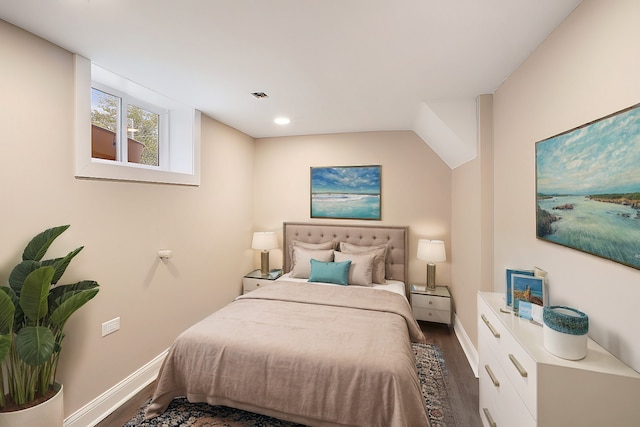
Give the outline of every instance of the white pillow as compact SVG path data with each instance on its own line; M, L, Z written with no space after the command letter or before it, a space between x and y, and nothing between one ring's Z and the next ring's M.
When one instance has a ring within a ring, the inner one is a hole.
M351 264L349 272L349 285L373 286L373 282L372 277L373 265L375 254L371 253L362 253L354 254L344 253L336 251L334 255L335 262L341 262L350 260Z
M375 254L372 276L373 283L380 284L386 284L386 256L388 245L384 244L373 246L360 246L344 242L340 242L340 251L344 253L371 253Z
M311 265L310 260L315 259L322 262L329 262L333 261L334 253L333 249L325 250L320 250L306 249L298 246L294 246L293 249L291 277L298 278L308 279L310 275Z

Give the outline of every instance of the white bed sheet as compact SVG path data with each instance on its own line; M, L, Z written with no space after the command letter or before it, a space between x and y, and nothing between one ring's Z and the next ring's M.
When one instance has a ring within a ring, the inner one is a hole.
M405 283L400 281L387 279L385 284L375 284L371 287L355 285L348 285L360 288L366 288L379 290L383 290L393 292L403 296L406 298ZM321 285L338 286L344 286L330 283L318 282L308 282L308 279L292 278L289 272L279 277L276 281L285 281L305 283L309 283Z

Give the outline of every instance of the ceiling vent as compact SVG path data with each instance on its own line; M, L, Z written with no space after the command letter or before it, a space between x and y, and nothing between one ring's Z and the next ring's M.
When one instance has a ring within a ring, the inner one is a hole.
M269 96L266 93L262 92L254 92L250 94L254 96L254 97L259 99L263 98L267 98Z

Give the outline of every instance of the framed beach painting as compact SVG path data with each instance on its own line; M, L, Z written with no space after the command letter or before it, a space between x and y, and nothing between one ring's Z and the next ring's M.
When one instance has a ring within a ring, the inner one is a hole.
M311 209L311 218L329 218L350 219L381 220L381 166L319 167L311 167L311 195L310 199Z
M536 148L537 238L562 245L639 269L640 268L640 105L638 104L577 128L536 143Z

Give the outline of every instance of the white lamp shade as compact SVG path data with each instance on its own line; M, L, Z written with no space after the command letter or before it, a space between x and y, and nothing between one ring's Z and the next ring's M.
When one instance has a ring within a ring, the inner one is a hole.
M444 242L440 240L434 240L420 239L418 243L417 258L423 260L431 262L439 262L446 261L446 257L445 248Z
M278 247L277 236L275 232L254 232L253 236L251 248L254 249L265 250L274 249Z

